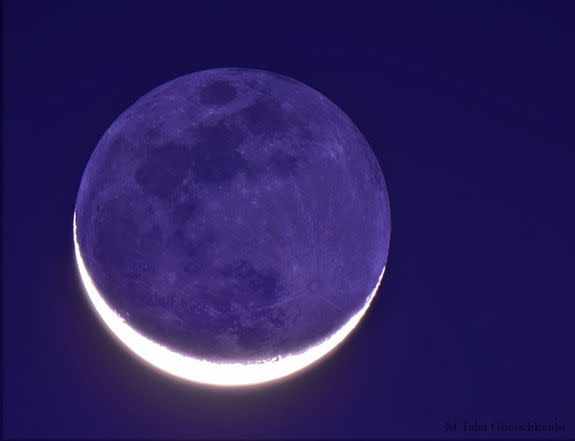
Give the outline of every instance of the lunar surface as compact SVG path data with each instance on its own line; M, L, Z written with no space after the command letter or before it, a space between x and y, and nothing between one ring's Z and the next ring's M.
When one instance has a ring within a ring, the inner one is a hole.
M343 341L360 320L376 292L386 263L390 233L389 199L380 166L365 138L343 111L317 91L293 79L270 72L250 69L225 68L203 71L179 77L152 90L127 109L108 129L94 150L83 175L75 207L74 234L79 272L92 304L108 328L134 353L164 371L192 381L214 384L252 384L286 376L316 361Z

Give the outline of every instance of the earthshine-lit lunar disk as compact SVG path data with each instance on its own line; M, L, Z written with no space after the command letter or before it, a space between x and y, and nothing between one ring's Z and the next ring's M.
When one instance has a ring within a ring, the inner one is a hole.
M221 68L185 75L157 87L128 108L107 130L90 158L81 181L74 216L75 251L80 276L93 307L108 329L136 355L165 372L193 382L226 386L255 384L285 377L314 363L339 345L361 320L379 287L388 254L390 231L389 201L383 175L376 157L357 127L335 104L307 85L273 72L239 68Z

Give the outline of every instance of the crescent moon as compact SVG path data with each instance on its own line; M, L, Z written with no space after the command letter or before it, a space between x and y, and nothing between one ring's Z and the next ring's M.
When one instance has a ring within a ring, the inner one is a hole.
M377 283L361 308L347 322L331 335L318 344L310 347L299 353L280 356L270 359L247 363L219 363L175 352L141 334L127 323L104 299L89 273L82 257L77 238L76 213L74 212L73 226L75 254L78 271L87 295L94 310L112 334L128 349L139 358L163 372L178 378L197 383L218 386L244 386L265 383L287 377L317 362L341 344L357 326L369 307L378 290L385 270L384 265Z

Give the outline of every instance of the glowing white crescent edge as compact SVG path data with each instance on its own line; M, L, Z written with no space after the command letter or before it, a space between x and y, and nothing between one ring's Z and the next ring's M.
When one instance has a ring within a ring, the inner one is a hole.
M102 320L112 333L129 349L136 355L153 366L168 374L193 382L219 386L239 386L259 384L282 378L308 367L333 350L353 331L369 307L378 289L385 271L385 265L380 275L377 284L365 302L364 306L356 313L339 329L320 343L307 349L300 353L281 356L268 360L244 363L237 362L221 363L201 359L175 352L144 336L127 324L124 319L109 306L97 289L84 263L77 239L76 214L74 211L74 239L76 260L80 276L91 303Z

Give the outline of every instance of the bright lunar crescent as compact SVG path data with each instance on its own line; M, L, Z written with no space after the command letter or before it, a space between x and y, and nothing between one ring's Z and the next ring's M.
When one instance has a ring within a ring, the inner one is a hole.
M380 165L363 135L343 111L317 91L300 82L272 72L239 68L222 68L188 74L157 87L130 106L106 131L90 158L81 181L74 214L74 240L79 273L91 303L107 328L136 355L163 371L189 381L216 385L248 385L279 379L304 368L334 349L357 325L377 291L386 263L391 232L388 194Z

